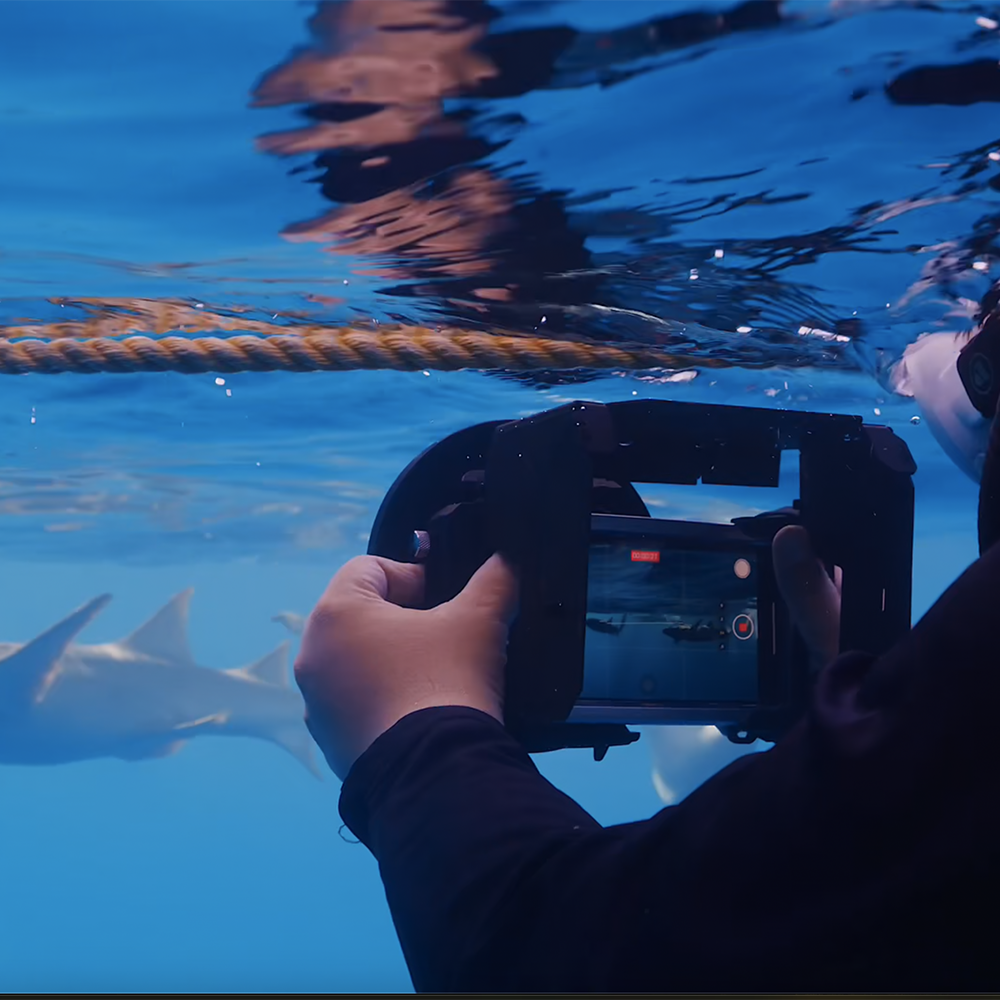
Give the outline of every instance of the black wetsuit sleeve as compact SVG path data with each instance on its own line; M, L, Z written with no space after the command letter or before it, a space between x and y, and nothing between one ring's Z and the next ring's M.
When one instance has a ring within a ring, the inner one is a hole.
M377 858L390 909L415 988L421 992L526 992L663 989L687 978L666 956L680 947L691 970L712 965L710 933L686 933L679 924L693 917L689 902L712 889L716 879L699 876L694 850L698 823L678 824L680 809L666 810L650 821L605 828L540 775L529 757L494 719L470 708L434 708L409 715L377 740L349 773L341 796L343 820ZM716 778L715 782L746 767L747 757ZM703 808L696 811L701 820L712 821Z
M771 749L739 758L685 798L646 821L605 828L541 776L519 744L492 717L468 708L436 708L410 714L381 736L352 767L341 792L341 815L377 859L397 932L417 990L452 992L722 992L993 991L1000 988L993 914L1000 891L1000 768L996 766L995 712L1000 699L1000 672L996 668L996 604L1000 586L1000 546L994 546L956 581L912 630L881 658L847 652L825 669L829 678L859 678L862 686L846 711L834 693L824 702L817 697L799 724Z

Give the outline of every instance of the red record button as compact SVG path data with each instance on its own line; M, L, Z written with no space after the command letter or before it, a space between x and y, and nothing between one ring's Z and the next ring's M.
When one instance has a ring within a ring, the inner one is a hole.
M743 640L749 639L753 635L754 629L754 625L752 620L747 614L740 614L735 617L733 621L732 628L733 635L737 638Z

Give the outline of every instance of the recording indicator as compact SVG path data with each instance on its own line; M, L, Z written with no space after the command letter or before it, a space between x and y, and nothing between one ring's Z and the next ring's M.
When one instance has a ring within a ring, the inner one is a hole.
M747 614L740 614L734 618L732 626L732 633L737 639L744 640L748 639L753 635L754 629L754 625L752 619Z
M659 563L660 559L660 552L655 550L631 550L631 561L643 563Z

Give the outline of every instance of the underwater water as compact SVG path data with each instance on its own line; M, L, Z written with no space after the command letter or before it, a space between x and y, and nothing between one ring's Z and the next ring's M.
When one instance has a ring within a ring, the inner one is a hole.
M123 639L190 587L189 620L182 597L126 650L177 660L187 686L152 673L100 705L111 748L126 717L143 716L151 737L140 753L73 761L75 695L48 732L29 741L0 706L0 989L10 992L410 991L374 860L338 835L337 779L310 773L288 679L297 636L275 617L307 614L339 565L362 551L383 493L415 453L469 423L533 413L573 399L657 398L853 413L894 428L917 459L913 619L976 557L976 485L943 453L914 399L893 391L891 367L923 332L965 331L996 274L1000 189L1000 6L954 3L495 2L352 0L342 3L0 3L0 337L10 339L261 330L294 334L311 326L427 326L656 347L674 362L643 371L390 371L0 375L0 643L27 643L100 594L112 595L75 640L89 646ZM538 756L538 767L606 824L642 818L684 794L743 751L701 729L652 732L596 764L587 751ZM679 488L649 492L653 515L718 521L787 504L795 494L794 468L784 468L779 490ZM217 711L242 679L217 675L218 697L188 661L217 672L255 663L287 641L292 647L257 666L255 731L232 735ZM81 692L93 663L67 652Z

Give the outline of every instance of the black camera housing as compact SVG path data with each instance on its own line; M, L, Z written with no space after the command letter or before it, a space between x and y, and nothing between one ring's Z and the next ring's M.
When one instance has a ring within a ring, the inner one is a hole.
M782 450L800 452L800 496L791 507L733 521L749 538L769 542L784 524L802 523L826 568L842 567L841 650L863 649L877 655L889 649L910 627L915 464L905 443L887 427L867 425L857 416L648 400L609 403L575 402L521 420L488 422L466 428L429 447L402 472L384 498L370 536L368 553L410 563L426 554L426 607L454 598L491 553L498 551L518 570L521 606L509 636L505 704L506 727L532 752L571 747L592 747L599 760L610 746L628 744L639 737L624 725L566 722L582 689L591 515L651 516L632 483L702 484L777 487ZM782 634L785 696L776 704L756 707L742 719L720 718L717 725L733 742L776 741L800 719L812 687L807 650L783 612L775 625Z

